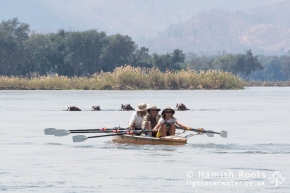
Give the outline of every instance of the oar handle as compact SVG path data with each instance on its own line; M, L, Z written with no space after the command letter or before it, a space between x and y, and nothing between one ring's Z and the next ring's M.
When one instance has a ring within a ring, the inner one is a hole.
M125 133L117 133L113 134L104 135L94 136L90 136L86 138L95 138L102 137L113 136L118 135L122 135Z
M83 130L81 131L68 131L71 133L111 133L115 130L108 130L104 131L96 130L91 130L85 131L87 130Z
M191 128L187 130L198 132L201 133L210 133L219 134L221 133L217 132L205 130L203 128L193 129L195 128Z
M117 128L119 127L113 128L109 128L103 127L105 128L95 129L83 129L69 130L67 130L71 132L84 131L104 131L119 130L127 130L127 128Z
M119 135L130 134L128 135L138 134L146 132L153 132L150 130L134 130L130 131L120 131L120 133L114 133L105 135L91 136L87 137L83 135L81 135L73 136L73 142L81 142L87 140L85 139L94 138L104 137L113 136Z
M181 129L189 131L201 132L205 132L206 131L202 128L197 128L197 129L189 127L190 128L184 129L182 128L177 125L176 124L176 129Z
M94 138L103 137L111 136L120 135L127 134L131 134L135 133L131 131L127 131L125 132L123 131L119 133L115 133L106 135L90 136L86 138Z
M223 138L227 138L227 131L216 132L209 130L204 130L203 128L193 129L195 128L190 128L186 130L193 131L194 131L198 133L203 133L207 134L208 137L212 137L214 136L209 134L218 134ZM178 127L176 128L180 129L182 128Z
M190 131L194 131L200 133L209 133L220 134L222 133L207 130L205 130L202 128L196 128L198 129L194 128L189 128L186 130ZM175 127L178 129L184 129L178 126Z
M153 132L152 130L128 130L127 132L116 130L114 130L114 133L118 133L122 132L123 134L127 134L131 135L136 134L146 133Z

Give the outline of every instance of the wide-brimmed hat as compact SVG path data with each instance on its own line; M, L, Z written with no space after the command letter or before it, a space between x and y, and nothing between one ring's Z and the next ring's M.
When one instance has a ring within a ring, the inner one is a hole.
M167 107L162 111L161 115L162 115L166 112L165 111L169 110L167 111L172 111L172 115L175 114L175 110L174 110L169 107Z
M147 107L147 104L143 103L140 103L136 109L136 111L145 111Z
M148 105L146 110L152 110L150 109L159 111L161 110L154 105Z

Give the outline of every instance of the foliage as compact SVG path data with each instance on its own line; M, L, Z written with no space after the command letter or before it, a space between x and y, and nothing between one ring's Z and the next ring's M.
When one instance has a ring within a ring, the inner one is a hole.
M153 55L152 62L153 66L158 68L163 72L165 72L167 70L177 70L181 69L180 64L184 62L185 56L185 55L181 50L177 49L172 52L174 53L168 54L170 53L163 55L159 55L155 53Z
M77 76L90 76L95 73L100 72L111 72L116 68L127 64L137 67L145 67L150 68L154 66L160 68L161 71L180 69L180 64L184 62L185 55L182 51L177 49L165 55L160 55L154 54L153 57L149 55L149 49L145 47L138 48L134 41L129 36L119 34L107 36L105 32L98 32L97 30L75 31L70 31L60 30L56 33L43 34L31 33L29 36L29 25L24 23L20 23L17 18L11 20L3 21L0 25L0 75L15 76L23 76L31 78L31 74L36 74L44 76L57 74L70 77Z
M214 69L213 63L214 63L216 57L214 56L194 56L196 57L192 57L188 62L188 64L190 68L195 70L197 71L201 70L205 70Z
M189 69L185 69L180 71L170 71L162 72L157 68L145 68L126 66L118 67L112 72L99 72L90 77L71 77L54 75L56 76L42 76L29 79L25 78L4 76L0 77L0 89L46 89L44 90L69 89L97 90L124 89L128 90L137 89L242 89L244 85L243 81L239 78L228 72L210 70L197 72Z
M24 52L24 43L28 38L29 29L29 25L24 23L20 23L17 18L15 18L7 21L3 21L0 25L0 75L9 75L7 76L16 75L21 75L20 71L24 70L24 72L27 68L27 64L26 62L27 58Z
M287 78L288 81L290 81L290 56L289 56L283 55L285 56L280 56L280 60L281 62L279 64L282 70L282 71Z
M227 54L216 59L213 65L217 65L222 70L231 72L235 74L241 74L246 79L244 80L249 80L249 75L254 71L260 70L264 69L264 68L258 60L257 56L253 56L251 50L247 50L246 54L235 54L237 55L231 54Z
M253 72L250 76L250 77L252 81L256 80L265 81L286 81L287 79L287 78L283 73L280 63L281 63L280 58L281 57L273 56L265 56L261 55L263 56L258 56L258 59L264 67L264 70Z
M145 67L147 68L152 67L151 60L150 62L151 58L151 57L149 53L149 49L145 47L141 47L140 49L136 49L134 53L133 52L132 61L129 63L133 65L130 66L139 67Z
M139 48L129 36L119 34L107 36L105 32L100 32L96 30L76 31L70 31L60 30L55 33L44 34L36 33L30 33L29 25L24 23L19 22L17 18L0 22L0 75L5 76L15 76L31 78L39 76L53 76L57 74L60 76L75 77L75 76L88 77L95 73L100 73L113 72L119 67L126 65L152 69L152 78L155 80L150 87L164 87L177 87L180 83L181 79L176 78L173 72L183 70L188 65L190 69L197 71L219 70L237 75L241 75L245 80L278 81L290 80L290 55L276 56L253 56L250 49L244 54L224 54L217 56L198 56L193 53L184 54L182 50L176 49L173 52L165 54L150 53L148 48L144 47ZM159 76L161 72L167 73L166 81ZM127 82L121 78L120 81Z

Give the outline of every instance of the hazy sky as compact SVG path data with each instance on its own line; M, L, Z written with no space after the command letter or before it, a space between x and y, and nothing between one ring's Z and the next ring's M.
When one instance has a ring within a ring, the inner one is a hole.
M216 8L235 10L244 10L273 4L285 0L0 0L0 20L6 20L16 17L22 22L30 24L32 30L36 30L40 32L48 32L55 31L62 28L68 30L73 30L96 29L110 33L119 33L134 34L136 36L154 36L158 31L163 30L171 25L187 20L199 12Z
M290 0L0 0L0 20L7 20L17 17L19 21L30 24L30 30L42 33L55 32L60 29L71 31L81 31L91 29L95 29L99 31L104 31L107 35L120 34L130 36L137 45L147 47L154 52L167 52L176 48L197 53L212 52L223 49L234 50L246 50L242 46L257 47L257 50L266 49L270 51L289 50L288 36L290 36L289 26L287 20L289 17ZM172 41L168 39L170 32L175 33L174 28L185 31L189 31L188 35L182 37L189 39L177 40L170 36ZM222 21L230 21L228 17L236 19L235 15L241 15L241 12L244 17L230 23L227 29L236 29L233 31L224 31L226 25ZM198 38L193 38L191 32L197 30L201 34ZM211 14L216 12L220 13L224 12L228 13L216 15L217 19ZM213 31L209 26L215 27ZM236 26L244 26L241 28ZM231 38L227 35L231 34Z

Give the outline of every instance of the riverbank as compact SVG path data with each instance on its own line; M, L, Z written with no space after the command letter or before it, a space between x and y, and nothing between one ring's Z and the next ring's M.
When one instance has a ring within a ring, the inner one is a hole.
M255 81L251 81L249 82L245 82L245 86L248 87L255 87L259 86L272 87L290 87L290 81L283 82L279 81L275 82L267 82Z
M5 90L184 90L207 89L205 90L219 89L223 90L230 89L243 89L245 85L242 79L228 72L210 70L197 72L189 69L175 72L171 71L163 72L157 69L146 69L137 67L125 66L114 69L114 72L103 72L95 74L90 77L70 77L54 75L56 76L44 76L32 78L30 79L18 77L10 77L4 76L0 77L0 89Z

